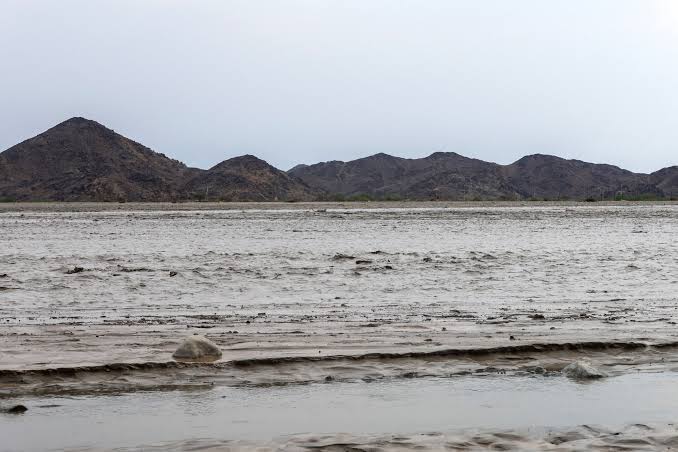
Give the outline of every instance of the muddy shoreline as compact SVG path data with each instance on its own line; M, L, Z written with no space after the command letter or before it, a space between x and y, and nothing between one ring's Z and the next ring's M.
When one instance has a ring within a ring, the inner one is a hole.
M445 349L426 352L374 353L355 355L306 356L225 360L209 363L189 363L172 361L133 363L114 363L90 366L13 370L0 370L0 400L37 395L46 396L120 394L141 391L163 391L213 388L217 386L238 387L263 387L343 382L381 382L401 379L448 378L465 376L484 377L489 375L563 377L561 371L569 364L580 361L593 362L606 376L616 376L641 372L657 373L678 371L678 342L651 344L628 342L588 342L584 343L557 343L469 349Z
M596 207L653 206L673 206L678 205L678 201L598 201L594 202L572 201L371 201L367 202L353 201L340 202L317 201L313 202L147 202L109 203L93 202L10 202L0 203L0 212L91 212L118 211L189 211L252 210L312 210L335 209L428 209L508 207L530 207L534 208L553 207L579 207L583 206Z

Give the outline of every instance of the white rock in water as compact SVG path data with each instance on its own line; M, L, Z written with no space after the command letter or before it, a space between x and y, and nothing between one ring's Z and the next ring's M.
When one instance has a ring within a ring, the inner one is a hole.
M195 335L186 338L172 356L177 360L188 361L215 360L221 358L222 353L216 344L203 336Z
M589 362L580 360L570 364L561 371L567 376L571 378L580 379L588 379L601 378L606 377L606 374L591 365Z

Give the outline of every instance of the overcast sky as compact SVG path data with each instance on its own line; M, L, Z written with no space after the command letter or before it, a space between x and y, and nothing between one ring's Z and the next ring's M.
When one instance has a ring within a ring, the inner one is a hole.
M422 157L436 151L448 151L507 164L526 154L545 153L596 162L607 162L641 172L678 164L678 0L467 0L368 0L228 1L126 0L104 1L80 0L0 0L0 149L5 149L72 116L85 116L187 164L206 168L232 156L250 152L285 170L298 163L353 159L381 152L404 157Z

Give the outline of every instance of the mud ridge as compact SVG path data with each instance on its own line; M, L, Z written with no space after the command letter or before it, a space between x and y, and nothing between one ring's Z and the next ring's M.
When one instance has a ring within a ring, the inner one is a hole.
M0 380L25 376L56 376L63 377L74 376L81 373L143 371L170 369L243 367L254 366L271 366L300 363L351 361L377 361L407 359L450 358L480 357L496 355L505 356L569 351L580 352L637 350L646 348L663 349L678 347L678 342L651 344L636 342L579 342L577 343L540 343L486 348L446 349L422 352L386 353L371 353L356 355L305 356L264 358L240 359L210 363L191 363L171 361L163 362L123 363L115 363L87 366L47 368L43 369L0 369Z
M388 353L370 353L359 355L341 355L298 357L286 357L243 359L230 361L235 366L276 365L278 364L308 362L386 360L440 358L449 357L453 358L472 357L496 355L511 355L572 351L588 352L610 350L633 350L651 347L662 348L678 347L678 342L655 344L649 344L637 342L581 342L577 343L543 343L484 348L454 349L448 349L420 352Z

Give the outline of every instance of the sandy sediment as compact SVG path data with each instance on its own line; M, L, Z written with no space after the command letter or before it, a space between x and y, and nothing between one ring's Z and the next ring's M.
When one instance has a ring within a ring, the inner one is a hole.
M604 450L609 451L635 450L640 451L672 450L678 447L678 427L671 425L656 425L632 424L613 428L594 425L585 425L568 429L536 429L531 431L517 430L474 430L458 432L415 434L360 436L345 434L321 435L300 435L282 438L275 441L259 441L193 440L164 443L160 445L144 446L144 450L177 450L196 449L214 452L235 450L264 452L281 450L298 451L325 451L329 452L358 451L433 451L448 450L471 451L504 450L535 451L539 450L554 451Z

